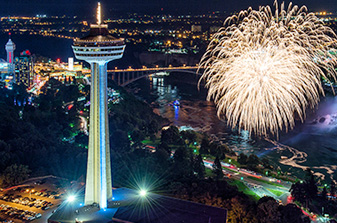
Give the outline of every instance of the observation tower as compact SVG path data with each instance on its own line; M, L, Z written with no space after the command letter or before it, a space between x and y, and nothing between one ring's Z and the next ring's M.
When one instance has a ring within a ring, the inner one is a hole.
M111 164L110 159L109 133L108 124L107 99L107 63L113 60L122 58L125 47L124 39L120 38L116 38L110 35L109 36L108 25L101 22L101 6L98 2L97 15L97 24L90 24L90 34L83 38L75 39L72 47L76 58L79 60L83 60L89 63L91 67L90 123L89 138L89 142L85 196L85 205L98 204L102 210L107 208L107 201L112 198Z
M7 52L7 61L10 65L10 72L13 73L14 73L14 52L16 48L16 47L15 43L11 40L11 33L9 33L9 39L7 43L6 44L5 48ZM15 78L14 79L15 81Z

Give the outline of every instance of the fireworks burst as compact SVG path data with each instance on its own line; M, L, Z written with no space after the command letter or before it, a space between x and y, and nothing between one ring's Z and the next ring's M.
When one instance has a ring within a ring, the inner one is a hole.
M260 7L259 10L248 9L226 19L223 26L213 37L204 56L201 60L200 67L205 67L205 71L202 77L208 89L208 100L213 99L217 107L218 116L226 118L229 125L243 129L260 136L275 135L282 129L288 130L293 128L295 124L295 117L299 117L303 121L305 117L305 110L316 106L320 98L320 94L324 94L321 78L337 80L335 68L336 62L332 48L335 43L335 33L313 14L308 12L305 6L299 7L290 3L287 10L283 2L280 7L275 0L275 12L268 6Z

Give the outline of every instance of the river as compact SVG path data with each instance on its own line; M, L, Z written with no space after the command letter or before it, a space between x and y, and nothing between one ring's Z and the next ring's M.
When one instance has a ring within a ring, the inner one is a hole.
M303 176L303 170L309 167L314 171L317 176L331 178L336 176L337 162L337 97L331 96L324 97L315 110L307 111L307 117L305 123L297 123L296 128L287 133L283 132L281 134L279 140L263 138L250 138L249 134L246 130L240 132L236 129L232 129L226 125L225 121L222 121L217 118L215 106L212 102L206 101L207 90L202 88L198 91L197 84L197 79L195 75L189 76L183 73L170 75L171 76L159 75L141 79L128 86L137 96L152 104L154 111L164 117L169 119L173 124L185 128L192 128L198 131L206 132L216 139L224 142L237 153L243 152L247 154L254 153L260 157L267 157L275 164L281 167L282 170L293 173L299 176ZM172 103L177 100L180 102L180 106L173 106ZM180 81L181 77L185 80L193 80L191 81Z

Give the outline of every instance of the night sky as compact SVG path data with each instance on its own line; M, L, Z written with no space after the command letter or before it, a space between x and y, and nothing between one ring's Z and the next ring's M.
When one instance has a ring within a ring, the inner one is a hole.
M245 9L250 6L256 8L260 5L273 4L274 0L101 0L106 16L114 14L133 12L140 12L159 13L163 10L163 13L197 13L209 11L220 11L233 12ZM25 15L30 16L38 14L57 15L74 15L91 17L94 13L94 6L95 8L98 0L0 0L0 16L15 15ZM336 12L337 6L337 0L294 0L293 3L300 5L306 4L310 10L316 11L321 10ZM287 5L290 1L286 1Z

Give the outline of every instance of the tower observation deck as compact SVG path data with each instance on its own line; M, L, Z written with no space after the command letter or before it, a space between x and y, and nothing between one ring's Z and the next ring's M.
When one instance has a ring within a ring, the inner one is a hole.
M102 210L107 208L107 201L112 198L111 166L110 159L109 133L108 124L107 101L107 63L113 60L122 58L125 47L124 39L120 38L116 38L110 35L106 24L101 24L101 6L98 2L97 17L97 24L91 24L89 33L85 38L75 39L72 47L76 58L79 60L83 60L89 63L91 67L91 72L90 121L89 140L86 183L85 192L85 205L98 204Z

